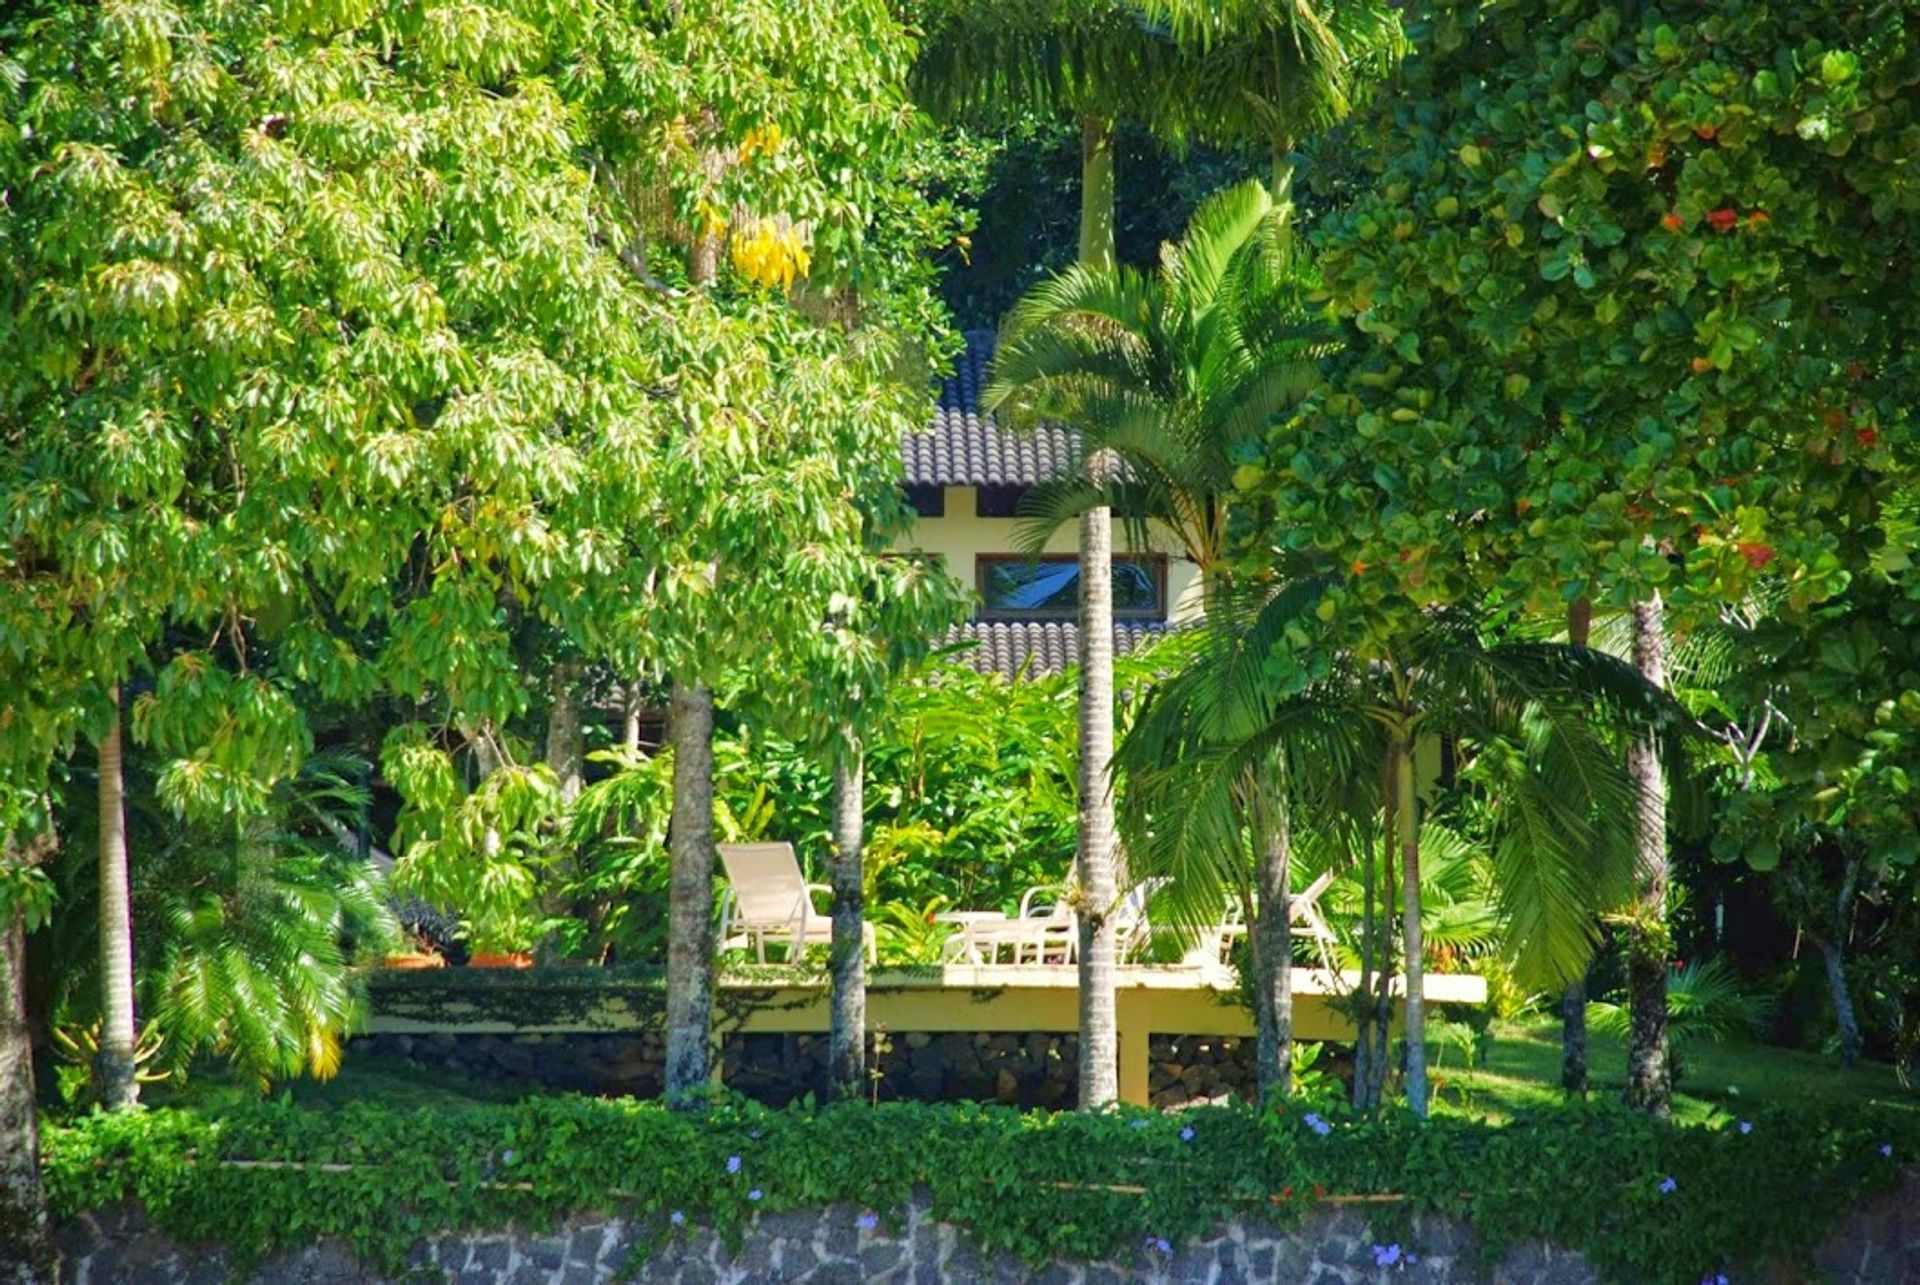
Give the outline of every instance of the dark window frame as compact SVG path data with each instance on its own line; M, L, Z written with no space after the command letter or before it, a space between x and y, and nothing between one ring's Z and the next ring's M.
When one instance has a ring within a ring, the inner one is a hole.
M914 483L904 485L902 489L909 504L919 518L937 518L946 516L945 486L937 484L926 484Z
M1013 519L1022 516L1021 507L1032 488L1022 484L992 484L975 487L975 516L980 518Z
M1018 554L982 554L975 554L975 586L980 604L978 618L983 621L1048 621L1073 620L1077 612L1045 608L1028 610L994 607L988 599L988 577L991 566L1009 563L1027 564L1078 564L1080 560L1077 553L1042 554L1036 557ZM1122 608L1116 605L1113 616L1116 621L1164 622L1169 618L1168 557L1163 553L1133 554L1113 554L1114 565L1135 564L1148 568L1155 591L1155 605L1150 608Z

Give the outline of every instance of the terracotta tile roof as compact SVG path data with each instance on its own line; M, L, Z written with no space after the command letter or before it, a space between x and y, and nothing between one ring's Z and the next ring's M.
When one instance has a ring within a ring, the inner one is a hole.
M1078 630L1074 622L1006 621L975 621L957 627L947 636L946 645L967 650L955 652L955 659L983 672L997 673L1007 677L1037 677L1062 671L1078 663ZM1115 624L1115 652L1125 655L1169 630L1167 623L1124 621Z
M966 334L967 348L956 360L956 372L942 383L938 403L928 428L907 434L903 442L904 481L909 485L956 486L1031 485L1072 468L1078 453L1077 433L1057 426L1044 426L1029 434L1001 430L992 416L980 414L980 403L995 339L993 331L971 331Z

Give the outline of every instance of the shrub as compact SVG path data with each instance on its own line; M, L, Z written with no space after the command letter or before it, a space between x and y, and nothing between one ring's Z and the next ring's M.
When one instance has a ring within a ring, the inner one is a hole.
M371 1267L396 1270L414 1241L454 1228L547 1224L570 1213L621 1208L668 1236L673 1211L708 1222L735 1244L756 1213L848 1202L891 1218L921 1189L938 1217L971 1231L986 1249L1014 1251L1028 1260L1122 1256L1150 1236L1176 1242L1205 1235L1230 1216L1253 1214L1286 1226L1322 1199L1390 1194L1402 1199L1365 1203L1376 1229L1412 1245L1410 1215L1431 1211L1471 1222L1489 1255L1535 1238L1579 1250L1616 1280L1689 1282L1733 1266L1805 1259L1842 1211L1898 1179L1898 1164L1920 1145L1920 1123L1890 1115L1793 1108L1755 1115L1742 1127L1670 1126L1615 1107L1570 1107L1499 1126L1459 1119L1211 1108L1182 1113L1024 1114L996 1106L895 1104L774 1111L723 1095L700 1113L672 1113L653 1103L547 1097L509 1106L407 1111L360 1103L332 1113L261 1103L216 1119L178 1111L95 1115L46 1130L45 1171L57 1216L139 1199L157 1225L182 1239L224 1241L244 1260L321 1235L341 1238Z

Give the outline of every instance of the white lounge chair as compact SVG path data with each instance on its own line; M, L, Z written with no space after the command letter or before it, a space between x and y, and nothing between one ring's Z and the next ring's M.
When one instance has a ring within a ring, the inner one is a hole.
M1319 908L1318 901L1333 881L1334 873L1329 870L1322 873L1305 889L1291 895L1289 902L1289 920L1291 925L1312 940L1325 966L1332 968L1331 951L1336 939ZM1234 942L1245 936L1247 930L1243 906L1236 897L1229 901L1217 933L1205 933L1184 956L1183 963L1190 965L1228 962Z
M798 962L808 945L831 944L831 912L818 910L811 899L814 893L832 894L829 886L806 883L790 843L719 844L719 854L730 885L723 899L719 949L724 950L753 948L757 962L766 963L768 938L786 942L788 962ZM863 949L869 962L874 962L876 949L873 924L862 922Z

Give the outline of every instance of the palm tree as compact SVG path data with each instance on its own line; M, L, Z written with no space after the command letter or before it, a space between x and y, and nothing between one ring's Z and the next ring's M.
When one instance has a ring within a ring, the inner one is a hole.
M221 1056L262 1086L304 1073L324 1080L338 1070L345 1040L364 1008L353 965L384 954L400 937L395 915L375 869L338 841L370 804L366 761L347 751L323 750L309 756L294 776L277 784L266 812L206 826L169 826L173 839L159 851L158 874L143 883L142 909L161 930L162 946L142 967L144 992L151 998L152 1025L165 1033L170 1060L178 1070L203 1051Z
M1247 182L1212 197L1197 210L1183 239L1165 246L1157 273L1076 266L1031 290L1011 312L995 357L985 403L1018 426L1050 420L1076 429L1083 457L1101 453L1115 465L1102 479L1074 469L1033 489L1024 503L1024 551L1037 554L1057 528L1099 506L1122 513L1134 544L1146 544L1150 524L1172 539L1179 553L1206 574L1228 554L1228 506L1238 455L1259 442L1269 424L1313 390L1330 335L1304 303L1313 281L1278 234L1278 208L1259 182Z
M1593 855L1611 850L1596 829L1630 815L1631 789L1608 739L1594 731L1595 723L1661 730L1678 722L1677 710L1626 664L1602 653L1553 643L1488 641L1470 616L1449 612L1422 617L1414 630L1363 652L1323 653L1274 675L1266 665L1284 640L1311 636L1322 585L1297 582L1254 592L1254 603L1210 615L1208 634L1239 632L1233 651L1216 642L1151 697L1124 749L1132 832L1142 833L1142 866L1207 890L1240 861L1243 782L1265 771L1294 778L1294 799L1335 800L1373 781L1401 888L1409 1101L1417 1114L1426 1113L1422 803L1414 766L1417 742L1442 737L1475 746L1522 746L1516 769L1504 775L1505 805L1494 859L1501 912L1525 946L1521 961L1530 978L1561 982L1585 965L1593 944L1595 919L1619 878L1592 868ZM1317 780L1306 790L1298 783L1310 766Z
M1218 923L1223 905L1237 900L1249 929L1258 1093L1262 1101L1287 1093L1290 1079L1292 1002L1291 875L1295 815L1318 784L1349 777L1366 751L1355 739L1362 729L1316 690L1281 703L1264 676L1264 662L1301 606L1319 595L1319 584L1304 581L1248 612L1225 585L1211 597L1205 628L1186 641L1188 662L1150 692L1116 758L1116 773L1126 784L1120 816L1137 873L1170 879L1156 912L1180 927L1201 930Z
M1291 154L1299 140L1337 125L1371 86L1383 78L1406 50L1398 6L1381 0L1139 0L1147 16L1169 27L1186 56L1180 128L1201 140L1219 145L1267 147L1271 155L1271 193L1283 211L1291 209L1294 168Z
M1171 535L1182 554L1206 572L1225 554L1234 449L1251 441L1314 385L1317 338L1300 305L1303 283L1272 237L1274 206L1261 185L1252 182L1215 197L1199 209L1183 241L1165 248L1158 273L1080 265L1033 290L1013 311L985 400L1017 425L1046 420L1075 427L1083 455L1105 460L1101 469L1073 470L1038 488L1029 498L1023 543L1036 552L1059 525L1089 515L1122 511L1142 544L1150 519ZM1286 812L1284 790L1265 776L1240 783L1240 806L1260 812L1259 838L1284 899ZM1103 870L1083 858L1078 876L1094 924L1115 893L1111 863ZM1105 957L1082 950L1083 996L1100 994ZM1082 591L1091 603L1104 587L1083 540ZM1284 1000L1263 1028L1269 1050L1283 1049ZM1101 622L1082 620L1082 645L1103 633ZM1083 825L1088 788L1109 790L1104 778L1082 784ZM1271 942L1267 953L1285 955L1284 943Z
M935 0L922 16L926 34L914 79L921 100L943 115L1072 114L1081 124L1083 161L1078 267L1091 271L1111 270L1115 263L1114 130L1123 112L1153 124L1165 120L1176 52L1168 37L1119 0ZM1115 998L1116 934L1108 914L1119 897L1114 873L1116 842L1109 777L1114 737L1110 510L1096 503L1080 513L1079 646L1079 821L1076 846L1076 878L1081 892L1079 1102L1084 1109L1101 1109L1118 1097ZM1113 472L1109 458L1096 450L1083 459L1087 482L1098 488Z
M1276 413L1295 403L1315 379L1309 344L1273 322L1290 316L1286 265L1257 237L1273 208L1259 184L1248 184L1212 199L1197 213L1187 238L1165 250L1160 272L1151 278L1125 267L1078 265L1034 290L1012 311L984 401L1017 426L1052 420L1076 428L1085 467L1070 470L1029 497L1026 541L1034 552L1063 523L1077 517L1081 527L1081 823L1076 878L1081 895L1082 1044L1090 1077L1111 1071L1104 1032L1111 1020L1113 949L1108 913L1117 899L1112 808L1111 513L1118 502L1143 533L1148 516L1161 517L1192 561L1209 568L1226 548L1225 497L1231 485L1233 446L1257 435ZM1083 1100L1103 1101L1104 1080L1082 1085Z

